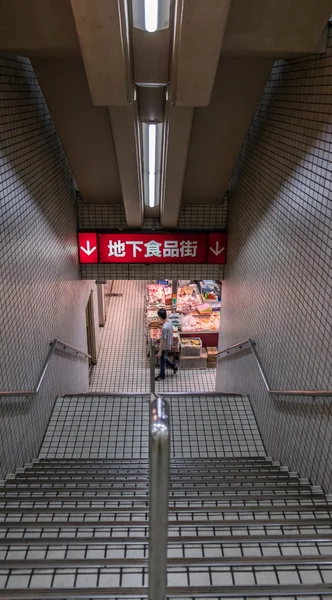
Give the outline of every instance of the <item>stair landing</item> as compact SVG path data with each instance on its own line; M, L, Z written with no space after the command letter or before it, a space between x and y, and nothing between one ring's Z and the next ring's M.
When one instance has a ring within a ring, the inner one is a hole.
M40 452L40 458L120 458L148 458L149 398L141 396L106 396L64 396L57 399ZM171 410L171 452L173 457L184 458L264 456L265 450L249 400L246 396L216 396L173 396L169 399Z

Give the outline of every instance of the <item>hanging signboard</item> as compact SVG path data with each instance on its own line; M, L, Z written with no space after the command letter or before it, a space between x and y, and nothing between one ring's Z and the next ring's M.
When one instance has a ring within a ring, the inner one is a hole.
M226 264L227 233L202 233L180 232L166 233L162 232L142 233L109 233L79 232L78 237L79 259L81 264L90 263L139 263L143 264L158 263L166 263L181 264L185 263L206 264Z

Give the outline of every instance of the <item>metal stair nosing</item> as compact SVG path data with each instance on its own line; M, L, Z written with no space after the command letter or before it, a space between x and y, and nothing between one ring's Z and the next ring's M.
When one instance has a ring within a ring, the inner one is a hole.
M261 474L286 474L288 471L282 471L277 467L266 467L259 469L249 469L239 468L219 469L216 467L211 467L204 469L199 468L190 470L186 469L180 469L176 468L170 469L170 475L173 476L184 475L188 476L192 473L196 475L202 475L203 476L216 474L221 475L232 473L246 474L247 473L252 475ZM127 469L105 469L101 468L97 469L85 469L81 468L71 469L66 468L56 470L57 475L69 474L72 475L89 475L94 473L98 473L98 475L111 475L115 476L122 475L149 475L149 469L125 468ZM48 475L53 475L55 471L54 469L45 470L43 469L27 469L22 473L18 473L17 476L18 480L23 474L27 477L38 476L44 477Z
M295 513L322 512L331 513L332 518L332 505L319 505L315 506L309 505L300 505L298 506L253 506L249 507L243 506L238 507L236 506L223 507L217 506L169 506L169 513L241 513L245 512L250 513ZM148 512L148 507L135 506L129 507L125 506L105 507L81 507L30 507L25 510L24 507L20 508L10 507L4 509L0 508L0 515L25 513L34 514L58 514L62 513L69 514L78 513L82 514L95 513L132 513L136 512L140 513L144 513Z
M272 457L264 456L250 456L243 455L236 457L233 456L229 457L199 457L195 458L187 457L170 457L170 465L177 464L182 464L186 465L193 464L211 464L215 463L220 464L230 464L243 462L268 464L274 462ZM30 464L62 464L60 463L69 464L71 463L76 464L84 463L85 464L103 464L107 463L112 464L126 464L135 465L136 463L145 464L149 464L149 458L137 458L133 457L133 458L79 458L44 458L34 459Z
M26 496L22 493L14 496L9 494L5 495L0 494L0 510L6 509L6 506L1 506L3 504L23 503L76 502L122 502L126 503L131 502L146 502L150 499L148 494L140 495L105 495L105 493L95 496L79 494L75 492L69 496L64 494L60 495L53 494L49 496L39 495ZM206 495L202 494L195 495L169 495L169 502L232 502L243 502L294 501L323 501L327 502L325 495L319 492L314 492L310 494L292 494L280 495L256 494L250 495L246 494L226 494Z
M166 591L167 598L196 598L200 597L205 598L255 598L271 596L271 597L308 596L326 595L332 593L332 584L318 584L280 585L273 585L245 586L240 585L234 586L198 586L168 587ZM72 598L79 600L84 599L89 600L98 598L111 599L126 597L131 599L148 598L148 589L145 585L144 587L123 587L111 588L107 587L63 588L37 588L24 590L20 589L12 589L0 590L0 598L7 600L46 600L51 599L56 600L60 600Z
M204 543L211 545L240 544L293 544L299 542L304 544L319 543L332 543L332 528L330 534L296 534L260 535L214 536L210 535L202 536L193 535L169 536L168 541L171 546L186 544L200 545ZM76 545L80 546L91 545L101 546L122 545L144 545L148 544L148 535L135 537L131 536L120 537L120 536L106 538L104 537L73 537L69 536L53 537L24 537L20 538L16 537L12 537L0 538L0 546L8 547L35 546L41 547L46 546L55 546L59 547Z
M212 476L207 475L203 477L195 476L188 476L184 477L171 475L171 484L178 483L184 484L189 483L232 482L236 483L265 482L275 482L282 481L287 482L292 479L295 480L296 476L276 474L270 475L262 475L243 477L242 475L236 476L227 475L225 476ZM91 482L104 484L111 481L109 478L96 476L82 477L75 476L69 477L57 477L55 476L47 478L39 477L18 477L13 481L23 483L23 482L32 483L69 483L82 482L86 483ZM132 476L116 476L116 483L125 482L139 482L141 483L148 482L149 478L148 475L144 478L139 478ZM10 480L6 481L7 485L10 484Z
M168 567L225 567L229 566L234 567L286 566L321 565L323 566L332 564L332 554L322 556L316 555L310 556L311 555L294 556L289 555L281 556L264 556L222 557L214 558L210 556L198 558L192 557L185 558L181 557L172 558L168 556L167 563ZM130 567L148 567L148 558L126 558L67 558L61 559L57 558L43 559L30 559L18 560L10 559L0 560L0 569L20 570L21 569L34 569L43 570L61 568L75 568Z
M276 509L287 512L293 509L310 510L321 510L332 511L332 505L327 503L325 498L319 498L314 501L313 497L292 499L274 497L270 500L265 498L235 498L230 500L226 498L204 498L200 497L188 498L169 498L169 512L216 512L219 508L220 512L249 511L261 509ZM62 499L52 498L37 500L24 498L17 500L0 501L0 515L13 513L40 512L57 512L66 510L76 512L125 512L143 512L149 509L149 498L135 500L131 498L116 500L108 498L104 500L96 498L66 498Z
M0 487L0 491L34 489L74 489L83 485L85 489L89 490L126 489L129 482L125 480L121 482L117 481L111 482L107 479L105 482L87 481L83 479L75 480L70 479L69 481L65 482L58 480L51 482L47 480L40 482L35 482L11 480L6 481L4 486ZM208 482L203 480L186 482L186 489L244 489L262 489L275 488L275 480L266 480L238 481L230 480L226 481L223 479L219 481L213 480ZM291 478L287 480L279 480L277 484L278 489L296 489L311 488L309 481L301 481L296 478ZM149 485L148 480L144 481L134 480L130 482L136 489L148 489ZM175 482L170 480L170 489L185 489L182 480Z
M263 519L255 520L251 519L231 520L197 520L193 521L185 520L169 521L168 528L195 528L199 527L206 528L218 528L223 527L235 529L249 527L249 528L276 527L303 527L311 525L316 527L321 526L332 526L332 518L327 518L313 519L312 516L307 518L279 519ZM76 520L62 521L58 520L54 521L49 520L43 521L0 521L0 529L53 529L78 528L106 529L123 528L127 529L144 528L149 526L149 522L146 518L145 520L123 521L118 521L106 520L102 521L92 520Z

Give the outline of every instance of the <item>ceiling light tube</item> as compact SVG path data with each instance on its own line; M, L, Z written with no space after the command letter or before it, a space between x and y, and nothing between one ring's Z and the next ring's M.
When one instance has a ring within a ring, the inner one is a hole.
M148 156L149 164L149 207L155 207L155 198L156 176L156 124L149 124L149 139L148 148L149 158Z
M144 0L144 9L145 29L149 32L153 32L157 31L158 25L158 0Z

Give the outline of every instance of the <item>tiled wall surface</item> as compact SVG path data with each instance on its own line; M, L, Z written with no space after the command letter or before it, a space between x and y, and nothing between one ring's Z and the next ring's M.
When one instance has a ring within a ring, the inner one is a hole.
M82 349L86 349L85 307L92 283L80 281L80 270L77 261L76 232L76 201L71 173L28 58L0 55L0 310L0 390L17 390L34 388L51 340L56 337ZM57 393L85 391L88 386L88 368L85 360L58 356L53 357L39 395L33 399L15 397L0 400L0 475L14 470L32 457L37 455Z
M300 389L332 389L332 354L331 350L332 306L331 294L332 276L332 45L330 28L328 55L305 57L276 63L255 116L232 180L232 194L229 206L229 249L223 293L223 306L220 348L224 348L249 337L253 338L273 388ZM252 356L243 355L239 358L219 361L216 390L246 392L250 396L268 453L332 491L332 399L274 398L267 396Z
M220 205L213 205L209 204L203 205L182 205L180 211L178 227L181 229L213 229L217 228L224 229L227 225L227 201L228 199L227 194ZM90 205L83 202L79 194L77 194L79 227L81 230L88 229L108 229L127 228L123 205ZM144 221L143 228L148 229L157 229L161 227L159 219L147 218Z
M116 279L142 280L163 278L176 279L213 279L224 278L224 265L197 265L193 264L183 265L140 265L112 264L98 265L88 264L82 266L82 279L97 279L101 280ZM213 229L225 229L227 224L227 196L220 205L183 205L180 211L178 229L186 229L206 230ZM80 230L98 229L126 229L126 221L123 205L85 205L78 194L78 210L79 226ZM159 219L146 218L142 228L151 230L160 228Z
M144 280L167 279L223 279L224 273L224 265L178 264L152 264L148 265L140 264L119 264L90 264L82 265L82 279L92 280L93 279L104 281L109 279L128 280Z

